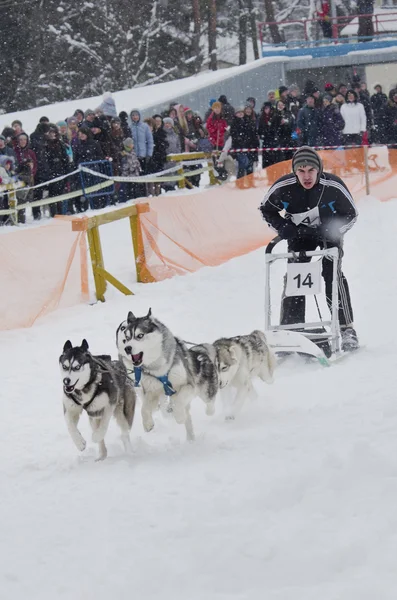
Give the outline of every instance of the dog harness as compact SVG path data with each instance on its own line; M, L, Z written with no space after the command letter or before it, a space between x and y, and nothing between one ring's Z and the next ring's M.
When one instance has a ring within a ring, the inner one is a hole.
M92 398L88 402L84 404L74 397L74 392L70 393L65 392L65 393L73 402L79 406L80 406L85 410L93 403L95 399L102 390L102 382L99 382Z
M168 374L163 376L153 376L162 383L164 390L165 395L169 397L175 394L176 392L168 378ZM134 367L135 387L140 387L140 383L142 375L142 367Z

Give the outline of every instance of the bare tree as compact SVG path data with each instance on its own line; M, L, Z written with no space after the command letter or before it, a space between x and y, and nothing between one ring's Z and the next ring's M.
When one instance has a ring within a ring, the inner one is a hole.
M273 23L269 27L270 32L272 40L275 44L279 44L283 42L283 40L279 30L278 25L274 22L275 20L273 4L272 0L264 0L264 5L266 17L266 21Z
M209 0L208 13L208 35L209 55L210 61L209 66L211 70L217 70L217 55L216 51L217 33L217 4L216 0Z
M248 15L244 0L238 0L239 14L238 20L239 24L238 36L239 44L239 65L246 64L247 60L247 27Z
M253 0L247 0L247 5L249 16L250 33L252 41L255 60L259 59L258 37L257 33L256 18L256 14L255 10L253 6Z
M200 57L200 47L201 25L200 0L192 0L193 16L193 20L194 30L192 44L193 57L195 58L194 65L195 63L195 72L197 73L200 69L201 60Z

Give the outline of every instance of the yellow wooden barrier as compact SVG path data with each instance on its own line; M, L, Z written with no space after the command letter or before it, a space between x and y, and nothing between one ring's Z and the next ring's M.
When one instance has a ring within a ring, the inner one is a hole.
M167 160L176 162L189 161L199 159L206 159L207 161L210 183L212 185L216 185L222 183L215 177L214 167L211 153L197 152L189 152L191 153L171 154L167 156ZM194 187L185 179L191 175L195 173L183 172L183 164L181 167L178 171L178 175L183 175L186 177L178 182L178 188L185 188L187 184L189 187Z
M87 235L89 247L97 300L104 302L107 283L108 282L125 295L132 295L134 293L105 269L102 249L99 230L100 226L120 220L120 219L129 218L133 246L135 258L137 281L141 282L141 267L144 257L142 256L143 248L138 220L138 212L137 205L132 205L90 217L76 218L72 219L72 231L87 231ZM146 212L151 209L147 203L139 204L139 212Z

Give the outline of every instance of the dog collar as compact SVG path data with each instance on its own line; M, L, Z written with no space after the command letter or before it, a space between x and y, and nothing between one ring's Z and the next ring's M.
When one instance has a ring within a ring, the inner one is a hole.
M153 376L162 383L165 395L170 396L174 395L176 392L168 378L168 374L163 376ZM134 367L135 387L140 387L140 383L142 375L142 367Z

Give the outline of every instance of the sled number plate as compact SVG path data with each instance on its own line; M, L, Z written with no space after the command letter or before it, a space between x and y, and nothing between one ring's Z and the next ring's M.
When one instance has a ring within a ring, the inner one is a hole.
M316 295L321 293L322 284L321 270L322 264L320 260L315 262L305 263L288 263L287 268L287 283L285 293L286 296L297 296Z

